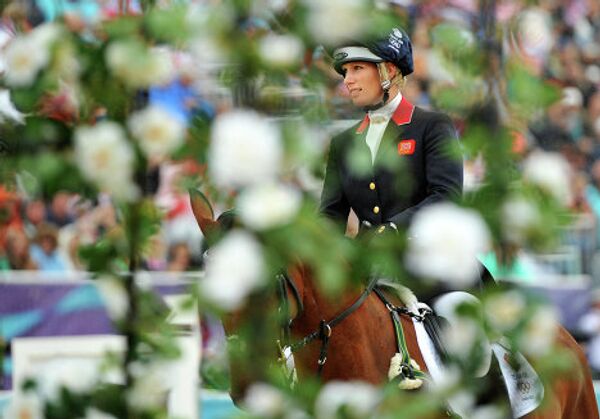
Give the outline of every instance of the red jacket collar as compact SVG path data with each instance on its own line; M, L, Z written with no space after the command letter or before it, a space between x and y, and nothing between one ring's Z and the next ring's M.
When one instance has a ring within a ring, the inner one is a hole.
M407 124L411 122L414 109L414 107L404 96L391 118L398 126L401 125ZM360 135L368 126L370 121L367 114L355 132Z

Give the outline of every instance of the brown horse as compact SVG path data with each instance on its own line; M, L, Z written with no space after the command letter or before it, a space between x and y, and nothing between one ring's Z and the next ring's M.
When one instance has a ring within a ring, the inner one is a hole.
M289 270L286 289L287 299L290 303L291 340L297 342L309 336L328 334L326 360L323 364L323 341L317 337L293 353L300 383L308 377L315 377L320 369L320 379L325 382L333 380L360 380L375 384L387 383L391 359L397 351L397 341L389 309L375 293L368 293L361 289L354 289L334 298L328 298L318 289L310 271L306 267L298 266ZM598 419L597 403L590 372L584 353L569 333L561 326L555 343L572 356L574 366L569 377L564 376L556 378L545 390L544 401L540 407L524 417L531 419L575 418ZM192 206L199 225L205 234L211 234L219 228L218 223L214 220L212 210L205 198L192 193ZM412 319L407 316L400 316L408 351L411 357L426 371L426 363L417 342L416 332ZM232 374L232 397L239 398L250 382ZM227 334L235 333L237 321L229 319L224 322ZM323 321L330 323L340 317L341 312L348 314L331 328L323 329Z

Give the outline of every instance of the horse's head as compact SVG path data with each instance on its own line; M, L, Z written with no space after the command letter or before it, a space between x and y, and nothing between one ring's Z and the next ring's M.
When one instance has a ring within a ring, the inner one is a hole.
M201 191L195 189L189 191L190 201L194 216L198 225L209 245L213 244L220 236L234 227L236 222L235 212L231 210L226 211L215 219L214 211L208 199ZM304 281L306 274L306 269L299 265L289 268L288 273L284 273L279 277L282 282L278 286L285 293L281 295L283 303L289 305L289 312L291 320L295 318L303 311L303 303Z

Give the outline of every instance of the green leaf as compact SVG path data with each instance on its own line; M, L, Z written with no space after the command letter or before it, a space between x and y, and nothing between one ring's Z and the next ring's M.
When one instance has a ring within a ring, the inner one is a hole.
M11 99L16 108L20 111L24 113L30 113L34 111L41 96L44 93L39 84L34 84L34 86L27 88L18 88L11 90Z
M219 362L215 360L207 359L202 362L201 368L202 386L206 389L212 389L222 391L228 391L231 385L229 372L227 366L224 362Z
M470 31L463 27L452 23L443 23L434 27L431 32L432 40L436 48L440 49L447 53L458 56L463 56L477 50L477 45L474 36Z
M184 5L177 5L167 9L152 9L145 17L145 23L151 36L155 37L159 41L163 41L175 43L180 43L184 41L189 37L190 33L187 27L187 18L188 8Z
M18 165L20 171L29 173L28 177L34 177L27 182L37 181L39 190L46 196L51 196L62 190L79 193L85 196L92 196L95 190L89 183L82 178L77 167L74 165L69 157L58 153L44 153L20 158Z
M560 99L561 92L559 88L550 84L539 77L533 74L523 65L519 63L515 63L509 67L507 77L509 98L512 104L521 112L526 114L522 116L532 116L538 111L545 108Z
M79 247L79 257L90 272L107 272L114 266L113 263L118 258L123 256L112 242L105 238L93 244Z
M142 18L138 16L127 16L123 17L120 17L116 19L109 20L104 23L103 27L107 34L111 38L124 38L136 36L140 32L142 20Z

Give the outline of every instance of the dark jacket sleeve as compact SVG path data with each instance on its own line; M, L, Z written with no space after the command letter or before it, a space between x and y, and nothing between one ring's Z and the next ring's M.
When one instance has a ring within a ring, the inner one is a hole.
M399 226L408 226L416 212L427 205L458 197L462 194L463 180L463 163L460 157L451 155L452 149L459 146L456 131L449 117L442 114L435 114L427 126L424 136L424 156L426 195L423 200L395 215L388 220Z
M320 205L320 212L337 222L343 225L345 228L350 210L350 206L344 193L341 183L339 161L340 157L337 145L338 136L331 141L328 157L324 182Z

